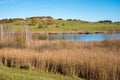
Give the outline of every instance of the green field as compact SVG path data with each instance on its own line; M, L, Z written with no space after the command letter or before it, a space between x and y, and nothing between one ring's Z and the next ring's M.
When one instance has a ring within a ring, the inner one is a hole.
M50 31L75 31L79 30L86 31L103 31L107 29L109 29L120 28L120 24L97 24L93 23L95 24L89 23L83 23L76 21L64 21L65 25L66 26L61 27L63 26L56 27L55 25L48 25L48 27L47 28L43 27L44 28L38 28L38 26L29 26L31 31L47 31L45 30ZM18 30L21 30L25 27L21 26L16 26L14 27ZM61 25L63 23L59 21L58 21Z
M32 71L23 70L14 68L11 68L0 66L0 80L83 80L81 79L73 78L66 76L59 75L51 73L40 72Z
M120 28L120 25L112 24L90 24L81 23L81 24L74 25L76 24L72 25L74 26L66 25L67 26L57 28L53 26L49 26L47 29L48 31L75 31L79 30L86 31L103 31L107 29L109 29ZM30 29L33 31L45 31L46 29L47 28L38 28L38 26L30 26Z
M106 31L104 30L109 29L120 28L120 23L113 23L115 22L111 23L101 23L93 22L95 23L91 22L85 22L77 20L77 21L72 20L72 21L63 20L59 20L53 19L49 21L49 20L43 20L37 19L37 23L34 25L33 26L31 20L32 22L31 18L28 22L25 23L29 24L29 27L31 31L47 31L45 30L50 31L80 31L78 30L85 31ZM24 30L24 26L26 25L22 25L26 22L24 21L19 20L17 21L12 22L12 26L14 26L15 30L22 31L20 30ZM42 26L42 28L39 28L39 24L43 25ZM46 24L50 22L50 21L52 21L52 24ZM9 25L9 24L10 23L6 24ZM47 26L47 28L44 27ZM4 25L6 25L5 23Z

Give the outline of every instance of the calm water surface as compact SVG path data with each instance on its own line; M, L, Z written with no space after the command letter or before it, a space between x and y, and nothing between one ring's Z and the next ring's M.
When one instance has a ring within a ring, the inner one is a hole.
M120 34L51 34L50 36L54 37L54 40L60 41L61 40L73 41L80 42L90 42L99 41L103 41L107 39L111 40L115 40L120 39Z

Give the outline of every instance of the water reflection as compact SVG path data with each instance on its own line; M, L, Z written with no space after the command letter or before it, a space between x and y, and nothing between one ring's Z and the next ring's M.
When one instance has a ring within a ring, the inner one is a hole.
M50 36L55 37L52 39L57 41L64 40L71 41L84 42L88 42L99 41L103 41L107 39L110 40L115 40L120 39L120 34L52 34L48 36Z

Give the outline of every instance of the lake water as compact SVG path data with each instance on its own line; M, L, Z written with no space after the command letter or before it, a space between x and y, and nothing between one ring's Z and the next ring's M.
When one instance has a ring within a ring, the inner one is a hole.
M54 40L58 41L63 40L71 41L84 42L90 42L99 41L103 41L107 39L112 40L116 40L120 39L120 34L51 34L50 36L54 37Z

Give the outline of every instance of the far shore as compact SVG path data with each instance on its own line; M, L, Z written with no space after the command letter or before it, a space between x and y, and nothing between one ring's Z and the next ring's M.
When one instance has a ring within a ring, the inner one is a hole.
M120 32L112 31L113 32L109 31L36 31L31 33L45 34L47 33L48 34L102 34L115 33L120 33Z

